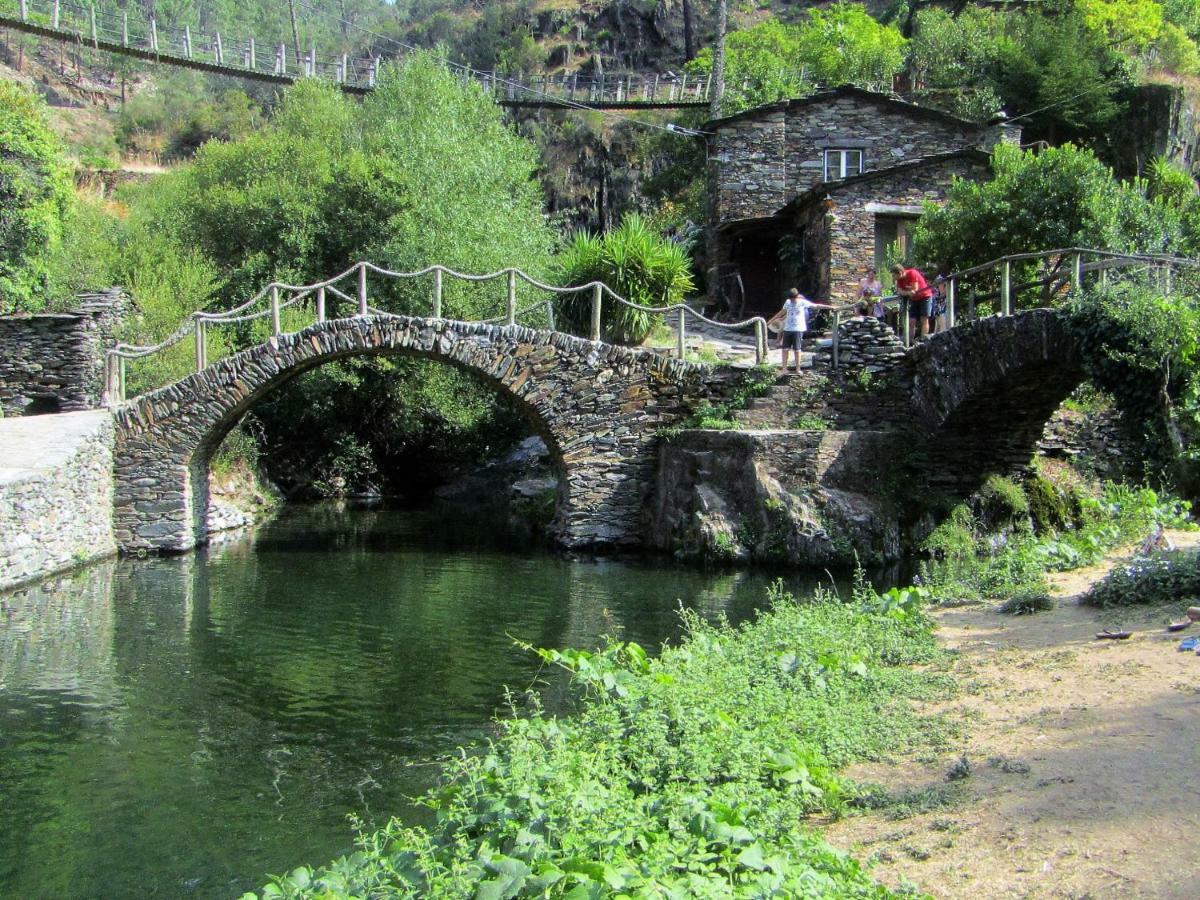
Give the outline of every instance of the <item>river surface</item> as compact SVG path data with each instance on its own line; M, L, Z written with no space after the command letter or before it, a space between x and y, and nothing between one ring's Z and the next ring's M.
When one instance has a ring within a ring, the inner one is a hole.
M657 560L576 560L494 541L487 526L428 512L322 506L290 509L255 535L182 557L109 562L0 598L0 898L229 898L262 885L266 873L326 862L352 848L351 812L377 824L394 815L415 823L424 813L410 800L431 784L439 758L486 735L490 720L505 704L506 687L519 693L549 676L514 640L545 647L593 646L610 634L654 648L677 637L679 603L713 618L743 619L763 604L772 573L696 570ZM784 580L794 592L809 592L816 577L789 575ZM550 703L562 702L562 685L551 682Z

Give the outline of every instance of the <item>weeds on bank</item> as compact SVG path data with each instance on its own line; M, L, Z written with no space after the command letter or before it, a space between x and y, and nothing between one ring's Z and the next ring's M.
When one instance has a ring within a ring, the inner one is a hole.
M1125 565L1116 567L1083 598L1083 603L1105 609L1109 609L1136 605L1143 606L1175 604L1181 603L1196 604L1200 595L1200 554L1196 551L1170 551L1147 557L1135 558Z
M361 837L358 852L315 871L304 867L266 887L263 897L740 897L785 896L882 898L900 896L873 882L857 863L826 845L804 822L809 813L839 813L852 792L836 769L854 760L870 759L945 740L943 721L914 713L912 699L949 696L953 686L947 677L916 669L941 659L917 592L878 596L861 582L848 604L824 592L801 604L777 588L771 592L771 610L743 626L711 625L685 611L686 639L652 659L636 644L612 642L599 651L534 650L546 662L566 669L581 697L577 714L563 719L548 716L534 703L529 714L504 718L486 752L456 760L424 802L439 816L434 828L407 828L397 822Z
M1052 516L1043 512L1048 485L1035 477L1023 488L1006 479L992 478L972 503L955 506L944 523L932 532L923 547L934 559L922 566L921 580L934 601L1004 599L1008 601L1001 610L1021 614L1052 608L1045 572L1068 570L1095 563L1114 547L1144 537L1157 527L1189 527L1188 503L1162 496L1150 489L1105 483L1099 497L1076 493L1062 498Z

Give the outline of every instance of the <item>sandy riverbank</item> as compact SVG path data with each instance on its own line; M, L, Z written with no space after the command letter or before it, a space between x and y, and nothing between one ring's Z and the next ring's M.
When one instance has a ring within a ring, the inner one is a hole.
M940 640L959 654L951 670L966 690L947 710L962 720L967 734L952 751L925 758L854 767L848 774L857 780L883 783L892 793L927 791L950 801L937 808L901 819L879 812L830 824L825 835L834 844L876 863L875 876L892 885L907 879L937 897L1133 897L1200 898L1200 682L1200 656L1175 650L1181 636L1164 633L1165 611L1102 612L1077 605L1079 596L1125 555L1116 553L1106 564L1052 577L1059 603L1055 610L1024 617L1001 616L980 604L938 612ZM1096 641L1095 632L1115 625L1136 632L1129 641ZM948 791L947 773L964 754L972 773ZM1176 546L1200 546L1200 533L1172 533Z

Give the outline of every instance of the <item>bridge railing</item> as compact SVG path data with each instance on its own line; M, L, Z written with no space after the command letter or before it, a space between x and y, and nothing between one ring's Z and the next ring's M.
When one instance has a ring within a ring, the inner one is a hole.
M327 321L329 311L338 300L352 305L354 317L402 317L375 307L370 302L371 275L393 282L412 282L430 279L429 318L444 321L443 304L447 277L470 285L502 281L505 287L505 313L475 322L513 326L536 311L554 331L556 300L585 293L590 295L589 339L594 342L602 341L604 303L613 303L654 315L674 316L676 332L675 354L681 359L686 357L686 339L689 317L729 331L753 328L756 362L765 362L767 350L766 320L759 315L734 323L714 321L683 303L653 307L633 302L617 294L601 280L567 288L546 284L514 267L482 275L465 274L437 264L415 272L395 272L364 261L331 278L305 286L274 282L237 307L219 312L197 311L165 339L153 345L116 344L106 355L105 383L107 403L121 403L126 397L128 361L151 358L172 348L191 336L194 342L196 372L209 366L208 332L215 327L269 320L270 339L276 339L283 333L283 313L290 309L312 307L311 324ZM519 306L521 284L550 296ZM311 322L304 316L305 327Z
M1005 316L1014 314L1019 292L1037 289L1047 301L1083 289L1088 275L1096 275L1100 284L1107 284L1112 276L1144 275L1154 279L1158 288L1169 297L1176 286L1176 274L1182 270L1200 273L1200 260L1157 254L1137 254L1077 247L1007 255L976 266L930 279L930 285L940 287L946 302L946 328L978 318L981 305L987 303L991 315ZM897 294L880 298L886 307L898 310L899 336L907 348L912 342L910 309ZM834 367L839 366L839 327L843 318L858 310L861 301L835 306L833 313L831 360ZM1014 281L1014 270L1020 263L1041 262L1043 273L1019 283Z

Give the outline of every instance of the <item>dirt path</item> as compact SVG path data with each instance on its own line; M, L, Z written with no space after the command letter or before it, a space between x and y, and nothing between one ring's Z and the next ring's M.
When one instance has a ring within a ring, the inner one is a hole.
M1058 608L1026 617L1002 616L976 605L938 613L941 640L961 653L952 670L968 690L950 708L962 718L968 733L954 753L853 768L852 778L882 783L893 792L913 792L914 806L941 806L903 818L878 812L833 823L825 832L831 842L875 863L874 875L893 886L906 879L937 897L1200 898L1200 656L1175 650L1180 636L1163 633L1163 612L1136 611L1119 619L1076 605L1079 594L1104 574L1112 563L1054 577ZM1129 641L1095 641L1095 632L1115 623L1135 632ZM963 754L971 764L970 776L950 783L947 774ZM1176 546L1200 546L1200 533L1171 534Z

